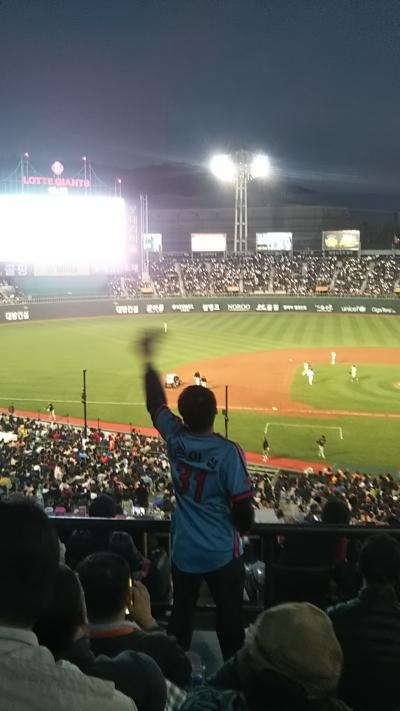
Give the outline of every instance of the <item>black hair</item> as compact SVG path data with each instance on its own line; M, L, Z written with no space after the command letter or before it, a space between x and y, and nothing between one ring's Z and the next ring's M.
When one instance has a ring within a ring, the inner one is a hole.
M128 597L130 572L129 565L123 557L114 553L101 552L90 555L79 564L77 571L84 591L88 616L90 622L106 621L113 617L123 610Z
M323 523L330 524L347 525L349 524L351 515L349 510L345 503L335 496L331 496L327 501L322 510L322 519Z
M213 426L214 420L217 413L217 405L215 396L212 390L197 385L193 385L185 388L180 395L178 401L178 410L189 430L195 433L202 433Z
M400 546L396 539L390 535L385 533L379 533L369 537L361 550L359 564L360 569L367 583L384 584L394 584L400 580Z
M113 497L107 494L101 494L94 499L89 508L89 517L97 517L112 518L116 516L117 512L117 506L115 501Z
M48 606L39 618L34 628L40 644L48 648L56 657L66 650L73 641L76 630L86 623L83 592L77 576L71 569L64 565L59 566L52 598Z
M51 597L55 581L59 560L59 544L56 529L41 508L34 503L18 498L0 501L0 567L2 574L0 589L0 618L3 623L26 627L32 626L47 605Z

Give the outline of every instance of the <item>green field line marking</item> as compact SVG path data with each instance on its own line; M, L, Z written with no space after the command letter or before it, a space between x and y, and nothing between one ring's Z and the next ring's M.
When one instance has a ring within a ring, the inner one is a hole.
M320 425L304 424L298 424L275 422L268 422L267 421L264 432L266 436L268 433L268 429L273 426L277 427L278 426L283 427L302 428L321 429ZM342 427L338 426L329 426L325 425L322 427L326 430L330 429L333 430L337 430L339 433L339 437L342 441L344 439L343 435L343 431Z

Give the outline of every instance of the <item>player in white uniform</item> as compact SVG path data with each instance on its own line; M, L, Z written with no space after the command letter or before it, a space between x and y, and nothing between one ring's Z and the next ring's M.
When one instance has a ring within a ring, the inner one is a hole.
M358 373L357 368L354 364L351 366L351 370L350 373L352 382L358 381Z
M337 352L333 351L331 353L331 365L335 365L336 361L336 353Z
M308 369L306 376L307 374L308 383L309 385L313 385L314 376L315 374L313 369L310 365Z
M303 364L303 370L302 374L303 376L307 376L307 375L310 365L306 360Z
M194 379L195 385L200 386L201 384L201 377L199 372L197 370L194 374Z
M167 333L168 331L168 326L167 322L165 322L163 323L164 333Z
M207 380L205 376L202 376L201 379L200 383L202 387L207 388L208 386Z

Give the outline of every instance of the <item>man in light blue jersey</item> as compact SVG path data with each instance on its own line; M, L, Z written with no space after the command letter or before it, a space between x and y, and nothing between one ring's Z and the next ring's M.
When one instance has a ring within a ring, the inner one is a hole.
M165 394L158 375L150 363L157 334L144 336L139 347L146 363L145 382L147 407L155 426L166 441L177 505L172 524L172 566L174 593L173 609L168 632L175 636L184 649L190 649L194 611L202 581L206 580L216 606L216 630L224 659L229 658L241 647L244 639L243 616L243 594L244 576L241 535L249 530L253 521L253 488L247 471L243 452L236 444L213 432L217 406L214 394L210 389L195 385L184 388L178 400L178 409L182 419L175 416L167 406Z

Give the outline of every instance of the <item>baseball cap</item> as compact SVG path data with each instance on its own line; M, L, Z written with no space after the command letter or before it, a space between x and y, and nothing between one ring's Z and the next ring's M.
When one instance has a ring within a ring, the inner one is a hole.
M270 669L296 682L304 688L309 699L318 699L334 691L339 681L343 662L342 650L334 632L331 620L322 610L307 602L293 602L277 606L261 613L254 624L247 630L244 651L250 658L250 663L254 671Z

